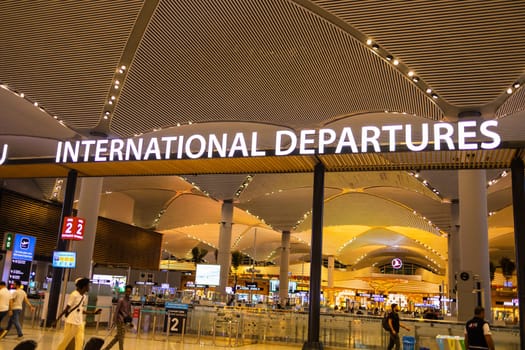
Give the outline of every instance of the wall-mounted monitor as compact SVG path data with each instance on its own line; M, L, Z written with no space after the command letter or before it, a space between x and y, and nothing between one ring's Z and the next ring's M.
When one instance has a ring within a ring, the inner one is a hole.
M108 285L113 289L119 289L119 291L123 292L125 291L125 287L127 280L127 276L117 275L97 274L93 274L92 281L93 284L104 285Z
M54 251L53 254L52 266L54 267L61 268L75 268L76 266L76 252L62 251Z
M197 285L218 286L220 282L220 265L204 264L197 264L196 268L196 272L195 283Z

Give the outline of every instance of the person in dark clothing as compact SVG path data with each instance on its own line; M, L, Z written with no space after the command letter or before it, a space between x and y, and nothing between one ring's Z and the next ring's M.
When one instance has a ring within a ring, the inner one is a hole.
M400 342L399 331L401 326L403 328L410 332L410 329L401 323L398 313L399 309L397 304L393 303L391 306L392 311L389 314L388 318L388 322L390 330L390 339L389 344L387 350L391 350L395 347L396 350L400 350Z
M130 296L132 292L132 285L125 285L125 293L123 297L118 301L115 311L114 321L117 329L117 333L113 339L106 346L103 350L108 350L112 348L118 341L119 345L119 350L124 350L125 326L126 324L131 322L131 303Z
M495 349L493 340L491 334L490 328L488 322L484 320L485 314L484 307L479 306L474 309L474 317L466 323L465 330L465 348L472 350L493 350Z

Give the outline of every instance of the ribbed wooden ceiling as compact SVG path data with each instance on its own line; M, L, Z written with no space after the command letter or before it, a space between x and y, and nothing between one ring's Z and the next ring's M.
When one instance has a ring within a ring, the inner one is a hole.
M98 124L115 70L119 63L123 48L135 23L143 1L116 1L108 0L84 2L72 1L41 1L23 2L15 0L1 3L0 40L2 47L0 54L0 81L6 84L12 89L25 94L26 98L39 104L52 116L56 116L70 127L92 129Z
M295 128L315 128L347 116L388 110L436 120L456 118L459 111L480 110L485 118L502 117L524 110L523 88L513 88L513 96L505 92L515 82L524 83L521 49L525 46L525 34L520 22L525 16L525 8L518 2L496 1L434 2L427 1L351 2L318 0L214 1L134 1L59 2L39 1L29 2L2 1L0 81L32 102L36 102L51 116L83 135L95 134L125 137L189 123L236 121L254 121ZM396 66L386 56L391 56L401 62ZM415 73L418 82L408 76L409 70ZM430 87L437 98L425 91Z
M450 104L458 107L490 105L515 81L524 74L522 52L525 45L525 30L522 24L525 17L525 7L518 1L435 1L391 1L387 3L379 1L346 1L312 0L319 6L331 14L341 19L374 40L421 77Z
M442 113L429 97L396 69L347 32L293 2L271 0L262 2L248 1L160 2L138 47L117 104L111 124L111 131L120 135L129 136L175 125L209 121L240 121L249 120L289 126L294 128L317 127L325 123L355 112L393 110L402 111L433 119L442 119Z

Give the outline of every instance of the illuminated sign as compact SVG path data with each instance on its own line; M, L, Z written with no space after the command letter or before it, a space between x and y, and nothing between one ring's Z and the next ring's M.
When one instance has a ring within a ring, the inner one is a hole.
M85 219L77 217L64 217L64 221L63 223L61 235L61 239L66 240L83 240L84 236Z
M199 134L144 138L84 140L58 142L55 158L56 163L96 162L142 160L162 160L185 159L277 156L298 155L397 152L402 144L404 150L415 152L422 151L496 149L501 143L501 136L494 130L499 125L497 120L489 120L479 123L475 121L461 121L456 124L442 122L433 124L423 123L416 132L410 124L387 125L381 126L344 127L338 131L326 128L301 130L297 133L289 130L277 130L274 135L274 150L259 149L257 132L228 134L229 133L203 135ZM415 134L422 136L415 141Z
M20 234L16 234L13 247L12 260L19 260L32 261L33 259L34 251L36 243L36 237L25 235Z
M3 245L3 249L9 251L13 249L13 244L14 234L10 232L6 232L4 235Z
M392 267L395 269L401 269L401 268L403 264L402 265L402 260L399 258L394 258L391 263Z
M197 264L196 269L195 284L199 285L218 286L220 281L220 265L204 264Z
M62 251L54 251L53 254L52 266L54 267L61 268L75 268L76 266L76 252Z
M2 154L0 158L0 165L1 165L5 162L7 158L8 148L8 144L4 144L2 150Z

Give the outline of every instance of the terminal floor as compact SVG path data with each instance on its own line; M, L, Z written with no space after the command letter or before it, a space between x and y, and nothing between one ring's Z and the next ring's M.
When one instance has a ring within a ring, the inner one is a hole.
M180 338L176 338L172 336L167 339L166 336L157 335L155 339L144 337L139 338L134 334L128 334L125 339L125 349L156 350L209 350L207 349L223 350L226 348L231 348L226 342L222 342L214 346L211 338L203 338L198 344L195 338L186 337L184 344L181 343ZM22 340L17 339L16 332L13 328L8 335L0 341L0 350L12 350L20 342L24 340L34 340L38 343L37 350L55 350L62 338L62 330L44 330L40 328L24 328L24 336ZM293 345L282 345L271 343L267 344L252 344L233 347L243 350L261 350L270 348L273 350L284 350L301 349L302 345L297 344ZM85 338L88 339L94 336L102 338L106 337L107 331L100 331L96 334L94 329L87 329ZM118 343L111 349L118 350ZM106 343L110 341L111 337L107 337Z

